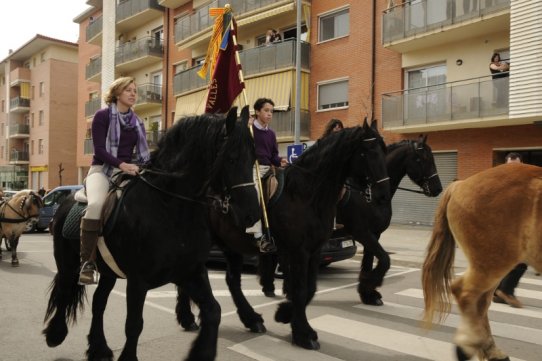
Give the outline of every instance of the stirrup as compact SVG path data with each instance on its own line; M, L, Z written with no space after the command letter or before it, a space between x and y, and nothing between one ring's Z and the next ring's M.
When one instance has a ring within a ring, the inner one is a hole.
M272 237L268 240L266 235L262 235L259 239L256 240L256 243L259 248L261 253L275 253L277 250L274 240Z
M80 285L88 285L97 284L98 282L98 275L97 268L94 262L90 261L86 261L83 265L79 274L79 278L78 283Z

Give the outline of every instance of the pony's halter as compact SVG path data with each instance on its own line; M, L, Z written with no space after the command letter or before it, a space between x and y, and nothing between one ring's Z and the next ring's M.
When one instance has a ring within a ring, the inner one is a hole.
M23 197L20 201L19 209L14 208L10 203L10 201L7 201L2 204L0 220L1 222L10 223L21 223L26 222L34 218L39 218L39 209L42 205L41 197L35 198L38 196L31 191L28 195ZM38 206L38 214L32 214L28 213L26 216L24 213L24 205L26 201L30 197L33 203L37 198ZM19 218L4 218L4 213L5 207L9 207Z
M414 142L410 142L413 151L418 160L420 160L420 165L422 176L416 183L421 184L420 187L423 191L419 191L398 187L398 189L404 190L416 193L420 193L429 196L431 193L429 187L429 181L434 177L438 176L438 171L428 176L425 175L425 171L423 161L422 163L421 158L418 154L418 151L422 152L425 151L425 148L417 142L413 141Z

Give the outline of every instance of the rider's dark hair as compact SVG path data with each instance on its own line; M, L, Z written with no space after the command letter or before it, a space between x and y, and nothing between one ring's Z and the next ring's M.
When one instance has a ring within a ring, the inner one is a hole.
M267 98L260 98L256 100L254 104L254 110L257 111L261 110L265 104L265 103L269 103L270 104L274 107L275 104L274 103L271 99Z

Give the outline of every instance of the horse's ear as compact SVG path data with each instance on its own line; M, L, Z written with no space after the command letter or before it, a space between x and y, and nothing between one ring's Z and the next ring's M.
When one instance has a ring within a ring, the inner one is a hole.
M418 141L417 142L421 144L424 144L426 142L427 136L427 135L420 134L418 138Z
M363 127L366 131L369 127L367 117L368 116L365 116L363 124Z
M227 115L226 124L226 131L228 135L232 132L235 127L235 125L237 118L237 107L232 107L229 111Z
M377 119L374 119L371 123L371 127L374 131L378 132Z
M241 118L241 120L244 125L248 125L248 121L250 117L249 106L247 105L242 108L240 116Z
M425 144L427 141L427 136L429 135L425 134L423 137L423 143Z

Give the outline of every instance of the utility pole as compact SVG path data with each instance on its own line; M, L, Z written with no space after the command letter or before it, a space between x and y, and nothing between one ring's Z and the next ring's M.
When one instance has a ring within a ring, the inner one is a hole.
M297 0L296 41L296 83L295 111L294 120L294 144L300 144L300 120L301 112L300 108L301 100L301 17L302 5L301 0Z

